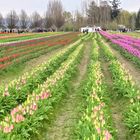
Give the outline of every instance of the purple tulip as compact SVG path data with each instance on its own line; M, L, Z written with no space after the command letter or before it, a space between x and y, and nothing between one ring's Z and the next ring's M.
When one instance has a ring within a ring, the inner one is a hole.
M107 32L102 31L99 33L108 39L113 43L120 46L120 47L124 49L131 54L139 58L140 58L140 39L136 39L130 36L118 34L111 34Z

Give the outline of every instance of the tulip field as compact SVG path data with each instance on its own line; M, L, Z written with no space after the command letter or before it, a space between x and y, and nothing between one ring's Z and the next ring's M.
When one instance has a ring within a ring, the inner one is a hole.
M61 33L55 33L52 32L48 33L30 33L18 34L12 33L14 34L0 34L0 43L7 43L12 42L15 41L13 42L17 41L21 41L34 39L38 38L45 37L52 35L63 34Z
M18 63L22 63L40 55L44 53L49 50L52 46L59 46L71 43L75 38L77 34L73 34L75 35L68 33L70 34L57 36L52 36L48 38L37 39L24 41L25 42L19 42L10 44L2 45L0 47L0 71L8 68L13 66L11 65L17 65ZM53 38L53 43L52 41Z
M110 34L105 32L101 32L102 35L108 39L115 45L119 45L122 49L127 51L128 53L125 52L121 50L121 51L125 56L126 57L130 59L135 63L140 66L140 60L139 62L140 56L140 39L135 38L127 35L115 34ZM130 55L128 54L132 54L132 56Z
M7 78L6 74L13 70L18 71L19 67L24 65L33 60L37 61L42 56L48 55L54 51L57 52L49 58L39 63L29 71L23 73L9 81L8 82L3 79L0 80L4 81L0 84L0 140L140 140L140 80L140 39L130 35L101 31L96 33L91 33L85 34L76 32L66 33L47 33L31 34L31 33L19 35L15 34L10 34L0 35L0 75L3 75ZM115 54L119 54L120 58ZM132 65L134 71L132 71ZM136 72L139 74L136 76Z

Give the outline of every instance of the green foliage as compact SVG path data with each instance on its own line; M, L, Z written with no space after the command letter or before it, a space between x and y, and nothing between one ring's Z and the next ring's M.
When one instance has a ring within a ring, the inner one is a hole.
M83 115L79 121L75 132L78 140L85 140L90 139L97 140L104 139L106 134L104 133L108 133L108 139L114 140L114 130L112 129L110 112L108 106L108 100L106 94L107 94L106 89L106 87L102 80L103 78L103 76L101 72L100 64L98 60L99 55L98 53L98 49L99 49L96 41L94 40L92 51L91 59L88 70L88 74L87 79L84 83L83 92L83 97L84 97L86 101L85 106L86 104L86 109L84 110L83 108ZM102 125L102 118L100 121L101 116L104 116L104 122ZM100 108L98 111L95 109L99 107ZM102 104L103 106L101 107L100 105ZM111 131L111 135L110 133Z
M126 68L123 66L122 65L117 59L112 58L108 61L110 61L109 69L111 73L113 82L113 90L115 91L116 95L114 95L118 97L118 100L123 98L128 100L127 106L123 112L124 120L123 120L125 124L130 131L130 133L134 139L140 139L140 118L139 120L140 112L140 95L139 97L140 92L137 87L134 83L131 76L128 72ZM110 56L110 55L107 54L110 53L111 55L111 50L110 52L108 48L108 52L104 51L104 56L105 54L108 58L109 60ZM128 55L128 53L124 54L129 57L132 58L134 57L132 55ZM123 51L122 48L121 51Z
M140 8L139 10L136 17L136 28L139 29L140 29Z
M111 1L112 7L111 17L114 21L115 17L116 19L119 14L120 10L120 3L121 5L120 0L113 0Z
M19 123L15 123L14 126L14 130L10 133L6 134L1 132L0 133L1 138L5 140L17 139L22 140L30 139L31 135L38 134L38 130L42 125L42 121L45 119L49 120L49 114L50 112L53 108L61 99L63 95L67 93L67 89L69 82L70 78L74 75L76 69L82 54L83 54L83 45L79 45L80 42L81 44L81 41L77 41L78 44L72 45L69 48L63 55L59 56L60 55L54 57L52 62L50 66L51 66L48 72L49 72L50 76L44 79L39 79L43 76L46 76L47 73L43 70L48 70L48 68L42 68L43 71L40 72L39 73L40 75L37 74L38 78L36 77L32 77L30 78L35 78L35 80L38 84L38 85L35 89L34 84L36 83L30 84L29 84L33 89L32 95L28 95L28 96L27 100L23 103L21 104L22 108L22 109L27 106L28 107L30 103L35 102L37 101L33 101L34 97L34 95L38 96L42 94L42 92L48 92L48 90L51 94L51 96L45 100L39 100L37 103L38 108L32 115L27 113L28 114L24 114L25 120ZM39 83L39 81L41 81L43 80L47 82ZM58 66L59 60L62 64ZM57 71L56 69L54 73L54 67L57 67ZM26 94L23 91L22 95ZM3 121L2 125L4 123L4 119ZM63 63L60 61L64 61ZM32 82L33 80L29 81ZM13 121L10 122L13 123Z
M8 91L10 95L11 96L4 97L6 96L3 96L5 88L5 86L3 87L2 85L0 88L0 93L2 96L0 99L0 111L1 113L0 120L3 119L4 116L10 112L10 110L17 106L17 105L22 103L25 101L26 101L28 95L31 94L32 94L33 90L35 90L38 86L38 84L43 84L43 82L57 70L63 62L67 60L68 56L76 49L77 45L75 45L73 46L67 50L62 54L58 55L50 60L49 63L39 66L38 67L36 72L35 73L35 69L30 73L26 76L23 76L17 80L21 81L21 83L17 84L16 84L16 80L14 85L11 85L12 81L8 86ZM23 83L22 85L22 81L24 81L27 83ZM29 76L33 74L35 76ZM42 68L40 67L43 66Z

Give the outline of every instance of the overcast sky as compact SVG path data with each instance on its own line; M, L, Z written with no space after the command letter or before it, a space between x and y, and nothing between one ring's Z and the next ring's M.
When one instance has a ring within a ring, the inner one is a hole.
M20 10L23 9L30 14L35 11L38 11L42 16L46 10L47 6L47 4L48 0L0 0L0 13L1 13L5 16L9 11L14 9L18 13L20 13ZM122 4L121 7L124 9L131 11L138 11L138 10L140 7L140 0L121 0ZM62 0L63 4L63 5L65 9L66 10L74 12L76 9L80 9L81 5L81 0Z

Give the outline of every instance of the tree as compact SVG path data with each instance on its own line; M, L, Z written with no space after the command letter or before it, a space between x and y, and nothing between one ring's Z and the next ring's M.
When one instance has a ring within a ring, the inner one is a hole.
M95 2L93 0L89 5L89 7L87 9L87 13L88 21L87 21L89 26L91 26L99 24L100 16L99 8Z
M53 20L51 16L46 13L44 20L44 27L47 29L51 28L53 24Z
M9 13L8 14L6 19L7 27L11 30L18 27L18 24L19 18L15 11L14 10Z
M114 21L115 17L116 19L118 15L119 15L120 9L120 4L121 4L120 0L114 0L110 1L110 2L112 6L111 17Z
M107 28L109 21L110 23L111 17L111 8L106 0L102 1L101 0L99 7L96 2L95 4L95 1L92 1L89 5L87 9L88 23L90 26L96 25L99 26L99 25L105 28Z
M136 28L140 29L140 8L139 10L136 17Z
M20 19L20 25L21 29L26 29L28 26L29 22L29 18L27 14L24 10L21 10Z
M34 12L31 17L31 28L36 28L34 29L39 28L43 27L42 26L42 19L40 15L38 14L40 13Z
M72 19L72 15L71 12L64 11L63 16L65 20L65 22L69 23L68 22L70 23Z
M0 28L3 28L4 24L3 23L3 17L1 13L0 14Z
M113 30L117 30L118 29L118 25L116 19L112 21L109 23L109 29Z
M131 13L130 21L130 25L132 30L135 30L136 26L136 13Z
M109 24L111 21L111 8L106 0L102 1L101 0L100 7L100 22L99 20L100 26L102 26L104 28L109 28Z
M55 11L56 15L55 13L55 19L54 17L55 24L58 29L63 26L63 25L65 21L63 14L63 10L62 3L60 1L56 1L55 5L56 3L55 7L56 7Z
M130 28L131 24L130 26L131 14L132 13L127 12L129 11L123 10L119 13L119 14L117 18L118 22L118 24L123 25L124 25L128 28Z
M47 6L47 9L44 20L44 27L47 29L51 28L53 26L54 22L52 15L52 4L50 0Z
M76 11L75 18L75 30L78 31L79 31L79 30L84 24L84 18L82 14L78 11Z
M64 10L63 9L62 2L58 0L50 0L48 4L48 8L47 11L48 17L52 17L53 25L55 25L57 29L61 29L59 28L62 27L65 21L64 19L63 12Z
M64 11L63 16L64 16L65 22L63 26L63 30L66 31L73 31L73 18L71 12Z

